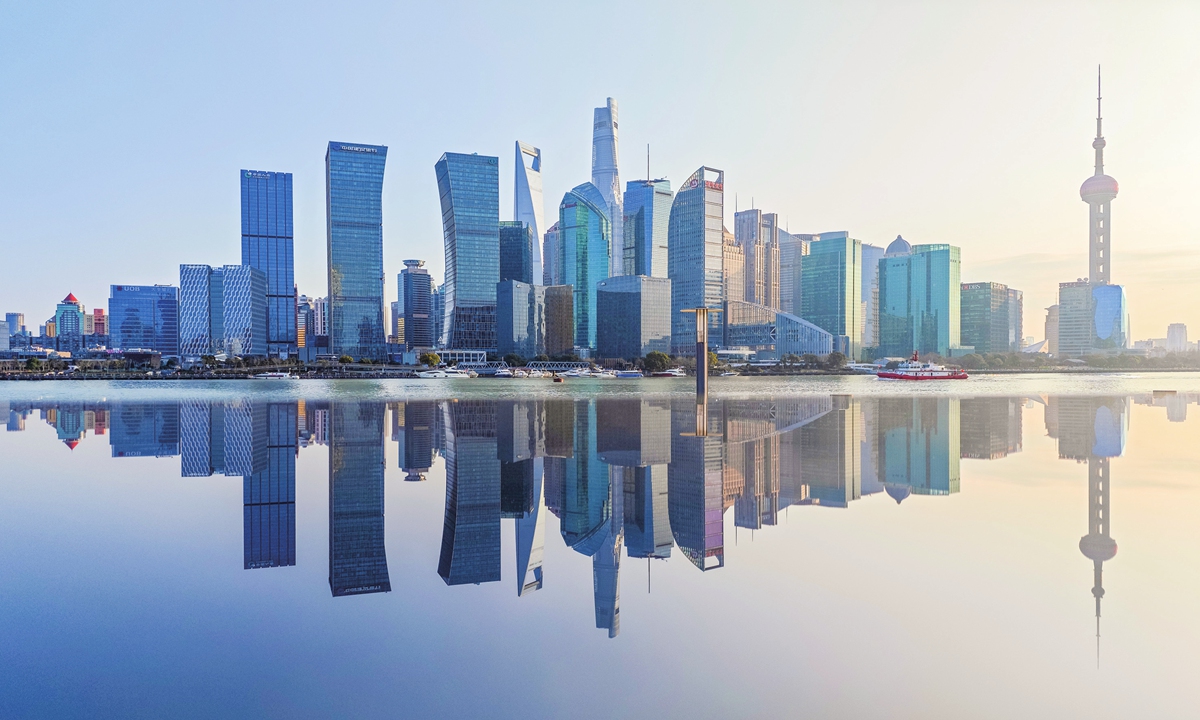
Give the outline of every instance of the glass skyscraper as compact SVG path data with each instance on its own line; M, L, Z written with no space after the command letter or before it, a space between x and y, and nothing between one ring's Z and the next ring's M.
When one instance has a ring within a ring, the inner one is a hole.
M267 353L273 357L287 357L297 352L296 308L293 251L292 173L241 170L242 264L256 268L265 274L267 283Z
M381 198L387 147L329 142L326 158L328 283L329 323L328 331L330 352L336 355L381 360L385 357L383 242Z
M671 208L668 233L668 275L672 284L672 354L688 356L696 354L696 322L694 313L682 313L684 309L703 307L720 309L725 298L723 264L724 227L723 222L723 171L702 166L686 180L676 195ZM723 334L721 313L709 313L709 337L710 347L720 344Z
M631 181L627 183L623 202L624 221L623 225L624 245L622 262L624 275L643 275L664 278L668 276L668 227L673 195L668 179Z
M432 280L422 260L410 259L404 261L405 269L398 275L398 297L397 310L403 335L399 342L409 351L419 348L430 348L434 346L435 340L433 319Z
M915 245L907 255L896 245L904 240L898 239L889 246L887 254L880 262L879 277L880 353L885 356L904 357L915 351L921 353L936 353L945 357L960 349L961 311L960 248L945 244Z
M500 221L499 226L499 263L500 281L513 280L528 284L535 284L532 249L533 239L532 228L524 223L517 221Z
M804 258L802 267L801 296L802 305L800 316L834 335L834 348L852 360L857 360L862 339L862 241L851 239L845 231L820 233L819 239L809 244L809 254Z
M113 285L110 289L109 312L111 326L109 330L111 346L120 349L146 349L159 352L164 357L178 355L178 330L179 292L176 287L160 285L149 286Z
M636 275L628 275L604 279L597 286L597 358L635 359L654 351L670 353L671 333L670 303L671 283L670 279Z
M976 353L1020 352L1023 339L1022 309L1023 301L1022 292L999 283L982 282L978 283L962 283L961 288L961 341L966 346L972 347Z
M181 356L193 358L208 354L226 353L230 356L268 356L268 281L265 273L248 265L231 265L215 268L204 265L180 265L179 339Z
M596 287L598 282L609 277L612 230L607 213L607 203L597 188L590 182L577 186L565 194L559 208L559 239L562 249L558 259L561 265L561 283L574 287L575 346L583 348L596 348Z
M443 285L444 321L440 343L445 348L495 351L496 347L496 287L500 277L499 258L498 158L473 154L444 153L435 166L441 205L445 252L445 280Z

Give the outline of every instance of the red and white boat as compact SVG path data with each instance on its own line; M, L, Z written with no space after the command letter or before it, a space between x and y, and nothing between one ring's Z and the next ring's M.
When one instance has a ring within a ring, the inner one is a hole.
M894 369L885 369L878 372L877 377L884 379L911 380L961 380L969 378L967 372L960 368L946 368L945 366L920 362L918 352L914 352L912 358L907 362L901 363Z

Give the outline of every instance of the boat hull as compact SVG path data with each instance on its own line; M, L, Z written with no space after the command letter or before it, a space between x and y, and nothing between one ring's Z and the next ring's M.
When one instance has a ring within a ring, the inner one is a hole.
M939 380L963 380L968 379L967 373L962 371L954 372L905 373L901 372L881 371L876 375L881 379L887 379L916 381Z

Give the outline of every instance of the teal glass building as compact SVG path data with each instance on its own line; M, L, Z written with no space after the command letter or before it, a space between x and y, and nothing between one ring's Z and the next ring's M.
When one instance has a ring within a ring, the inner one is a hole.
M296 303L293 248L292 173L241 170L241 264L253 267L264 273L267 281L267 353L273 357L288 357L297 353Z
M981 282L977 283L962 283L961 288L961 340L964 345L973 348L975 353L991 353L1020 352L1023 341L1023 292L999 283Z
M642 275L661 278L668 277L668 236L670 212L674 195L668 179L640 180L627 182L623 203L624 220L623 224L624 244L622 263L624 275Z
M559 208L559 240L562 250L559 256L561 284L570 285L574 288L574 317L575 343L577 347L594 349L596 345L597 316L596 295L597 283L609 277L612 230L606 210L607 204L600 192L591 182L577 186L565 194Z
M523 222L515 221L500 221L499 226L499 263L500 281L513 280L528 284L535 284L534 259L532 251L533 239L532 228Z
M910 252L904 252L908 244L898 237L889 247L879 266L879 298L880 354L889 357L905 357L914 352L935 353L944 357L952 356L960 351L961 315L960 248L946 244L929 244L912 246Z
M496 351L496 287L500 278L498 157L473 154L444 153L435 165L442 214L445 254L445 277L442 292L444 318L440 343L445 348Z
M326 158L328 283L328 331L330 353L337 355L348 355L353 358L381 360L386 357L385 333L382 210L382 190L387 147L329 142Z
M862 242L849 237L846 231L821 233L816 241L810 243L808 255L804 257L801 272L801 317L833 335L834 349L852 360L858 360L862 339Z

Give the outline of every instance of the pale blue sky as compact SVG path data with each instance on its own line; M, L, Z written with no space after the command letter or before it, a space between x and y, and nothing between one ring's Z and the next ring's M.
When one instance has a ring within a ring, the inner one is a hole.
M444 150L486 153L501 157L501 218L511 217L514 139L543 148L547 218L566 189L589 178L591 113L609 95L619 100L622 180L644 177L646 143L652 144L651 173L678 183L702 164L726 170L729 226L734 199L782 214L795 232L846 229L864 241L884 245L899 233L913 242L949 242L963 247L963 280L1005 282L1026 292L1026 334L1042 337L1043 308L1053 302L1057 283L1087 274L1086 208L1077 187L1091 173L1096 63L1104 63L1108 171L1122 184L1114 210L1114 280L1128 285L1135 337L1164 337L1166 323L1184 321L1200 336L1200 296L1192 284L1200 269L1200 135L1195 129L1200 113L1200 5L1193 3L703 3L340 3L327 7L285 3L77 5L1 2L0 9L0 311L23 311L33 326L52 314L55 302L72 291L89 307L106 307L109 283L177 283L179 263L226 264L240 260L238 169L247 168L295 173L296 278L302 294L325 294L324 150L329 139L390 146L384 193L385 262L390 296L403 258L424 257L438 280L442 274L442 235L433 165Z

